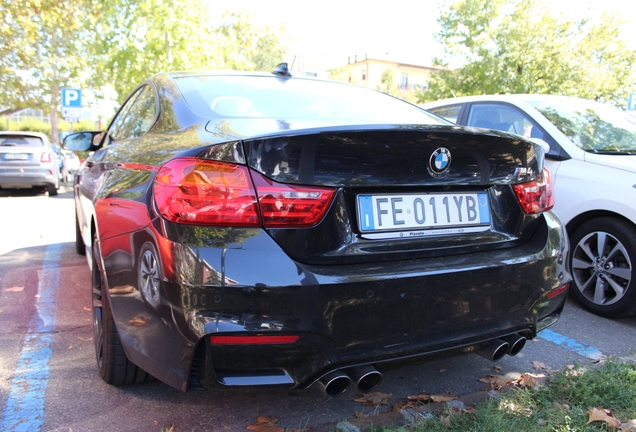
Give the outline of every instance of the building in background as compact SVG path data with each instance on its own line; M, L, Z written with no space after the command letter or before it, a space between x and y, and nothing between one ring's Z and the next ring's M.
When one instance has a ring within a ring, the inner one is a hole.
M432 74L442 69L441 67L419 65L397 61L388 57L377 56L371 57L366 55L349 57L346 69L349 82L378 90L409 100L419 91L427 91Z

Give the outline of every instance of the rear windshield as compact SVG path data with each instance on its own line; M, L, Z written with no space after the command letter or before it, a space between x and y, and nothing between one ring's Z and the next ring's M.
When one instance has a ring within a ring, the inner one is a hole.
M0 135L0 146L22 146L43 147L44 145L42 139L38 137L28 136L21 136L17 135L5 136Z
M252 117L260 117L281 120L318 120L342 123L434 124L445 125L449 124L417 107L406 102L379 92L361 87L340 83L291 78L283 79L275 77L243 76L198 76L177 78L176 82L187 103L196 114L205 118Z

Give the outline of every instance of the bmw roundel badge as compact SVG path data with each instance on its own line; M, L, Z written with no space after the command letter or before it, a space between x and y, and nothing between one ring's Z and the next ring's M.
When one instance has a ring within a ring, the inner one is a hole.
M446 172L450 167L452 159L450 151L446 148L440 147L433 152L429 160L429 169L433 175L440 175Z

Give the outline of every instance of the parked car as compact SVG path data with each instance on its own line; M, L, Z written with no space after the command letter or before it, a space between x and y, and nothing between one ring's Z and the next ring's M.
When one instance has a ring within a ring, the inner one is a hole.
M583 306L595 313L607 317L615 318L633 315L636 309L636 119L623 111L597 102L571 97L548 95L499 95L456 98L424 104L422 107L459 125L472 126L514 133L519 135L541 139L550 145L546 164L554 175L555 187L555 211L566 225L572 248L570 261L574 283L573 293Z
M417 360L434 355L478 352L492 359L516 354L528 340L558 319L571 277L566 267L568 248L564 228L552 211L551 186L541 146L515 136L462 129L403 101L369 89L346 84L290 76L283 65L273 74L203 73L159 73L142 84L127 99L105 132L82 132L66 137L64 145L69 150L94 151L80 168L75 181L77 252L86 253L92 269L93 318L98 368L103 379L114 386L143 381L149 374L180 390L199 388L305 388L315 384L330 396L343 393L353 381L364 392L379 384L383 367L392 360Z
M64 161L62 169L62 177L64 181L68 182L72 182L73 177L79 168L81 164L80 160L76 154L68 150L64 150Z
M59 171L59 159L46 135L34 132L0 131L0 188L7 189L40 188L47 190L50 196L55 196L58 192L60 176Z

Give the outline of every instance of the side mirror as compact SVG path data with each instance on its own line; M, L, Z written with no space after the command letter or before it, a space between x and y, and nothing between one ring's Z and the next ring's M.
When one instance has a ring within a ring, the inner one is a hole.
M101 140L102 132L100 131L87 131L85 132L79 132L71 134L65 137L63 141L63 147L68 150L77 151L93 151L97 149Z

